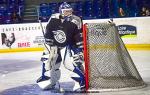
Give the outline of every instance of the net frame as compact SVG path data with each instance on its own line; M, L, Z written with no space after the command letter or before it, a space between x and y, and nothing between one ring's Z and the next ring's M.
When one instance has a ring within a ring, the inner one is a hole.
M90 63L88 62L90 62L89 55L88 47L86 46L88 46L87 39L88 41L87 35L88 37L88 33L86 32L88 32L88 28L87 27L88 23L87 23L83 25L83 39L84 53L85 68L85 81L86 91L90 91L91 92L92 91L93 92L97 91L95 92L99 91L97 92L101 91L99 92L104 91L116 91L125 90L129 90L141 88L145 87L146 85L140 76L139 72L138 71L135 66L134 64L133 67L136 73L140 78L143 83L144 84L134 87L135 86L131 87L117 88L108 88L104 89L106 88L102 89L93 89L95 88L92 89L90 88L89 83L89 67ZM119 37L119 39L123 45L125 48L125 46L121 38ZM115 24L113 23L106 23L109 24L113 25L114 28L115 26ZM129 55L129 54L126 48L125 49L125 50L128 54ZM117 33L118 37L119 35L119 33ZM130 56L129 56L131 60L133 62ZM95 24L94 22L93 24Z

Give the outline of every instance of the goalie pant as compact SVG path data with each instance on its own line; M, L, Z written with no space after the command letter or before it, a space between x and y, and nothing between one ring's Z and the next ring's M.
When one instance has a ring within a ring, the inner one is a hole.
M61 48L65 47L69 47L70 51L72 50L74 54L72 55L79 55L82 51L82 42L81 27L77 25L77 22L80 22L75 19L72 19L72 21L63 21L63 20L59 14L56 14L52 15L46 27L46 32L44 36L46 41L45 47L46 45L46 50L45 50L41 59L41 60L45 66L44 68L43 66L43 70L42 77L36 82L38 82L40 87L45 90L46 89L48 89L53 88L60 78L60 72L59 67L60 69L60 64L62 60L60 53ZM83 67L81 62L82 61L78 61L77 62L77 57L75 57L74 67L71 71L75 72L79 77L78 78L72 77L75 81L78 81L84 88L84 77L83 70L81 70L78 67L80 63L80 67ZM42 81L43 80L48 80L48 83L43 86L40 86L40 84ZM49 72L48 75L49 78L45 77L46 75L47 70ZM80 60L80 57L78 57L79 60ZM76 16L72 17L75 18L75 17Z

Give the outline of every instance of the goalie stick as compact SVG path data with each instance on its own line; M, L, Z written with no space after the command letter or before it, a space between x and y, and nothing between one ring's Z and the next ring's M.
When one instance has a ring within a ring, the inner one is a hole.
M45 67L45 63L43 63L42 66L42 76L40 77L45 77L44 73L46 72ZM44 28L43 28L41 20L39 20L40 28L41 26L43 37L44 35ZM45 37L44 39L44 45L50 54L50 52L48 48L45 43Z
M40 28L41 26L43 37L44 35L44 28L43 28L41 20L39 20ZM49 49L48 48L45 43L45 37L44 39L44 45L49 52L50 53Z

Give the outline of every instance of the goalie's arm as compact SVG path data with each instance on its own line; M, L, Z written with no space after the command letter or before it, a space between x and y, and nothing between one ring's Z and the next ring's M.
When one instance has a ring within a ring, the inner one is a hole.
M53 27L51 19L46 26L45 33L44 32L45 43L49 45L53 45L54 40L53 39L52 27Z

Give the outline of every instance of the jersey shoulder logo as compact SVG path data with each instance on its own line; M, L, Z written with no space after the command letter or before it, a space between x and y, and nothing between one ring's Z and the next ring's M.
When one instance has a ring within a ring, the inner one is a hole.
M66 42L66 33L65 35L64 31L60 30L55 30L57 31L53 31L54 35L54 39L59 43L63 43Z

